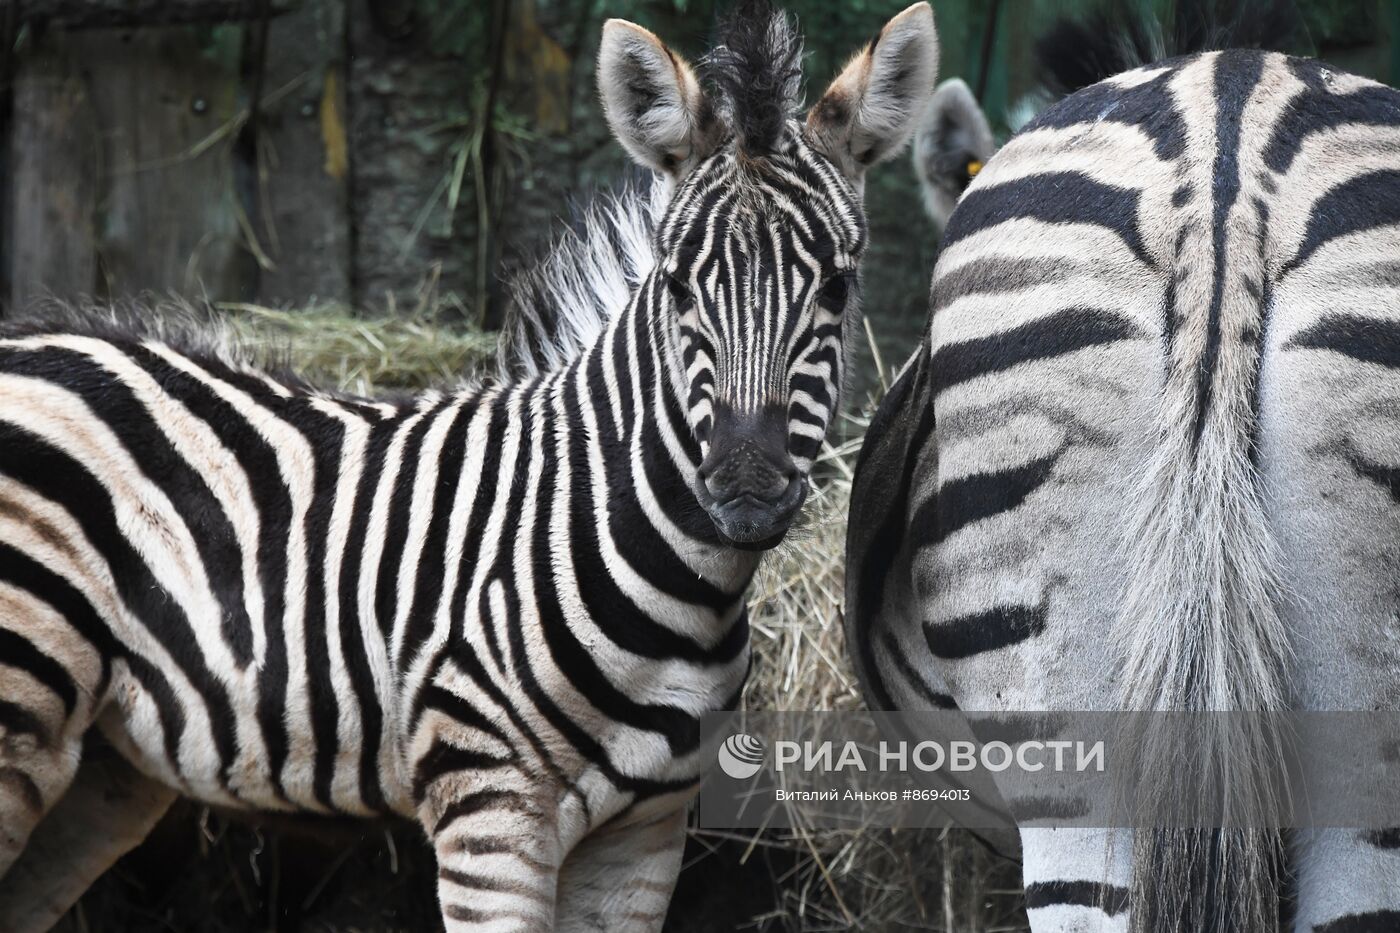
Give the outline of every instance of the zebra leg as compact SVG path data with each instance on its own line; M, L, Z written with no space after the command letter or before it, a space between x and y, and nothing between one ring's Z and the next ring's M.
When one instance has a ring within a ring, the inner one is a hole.
M1129 830L1025 828L1020 832L1023 852L1023 875L1029 921L1033 933L1125 933L1128 929L1128 896L1132 872L1132 834Z
M1294 855L1297 884L1298 906L1295 928L1300 933L1389 933L1400 928L1400 830L1325 829L1296 832Z
M476 790L463 793L443 805L425 802L423 817L433 841L438 867L438 892L445 933L545 933L554 929L555 902L558 883L559 847L556 828L548 813L523 794L502 790Z
M685 839L685 809L678 809L651 822L601 830L585 838L567 857L560 874L558 930L562 933L594 933L598 931L623 931L627 933L653 933L662 927L680 868Z
M1400 408L1400 370L1360 360L1358 346L1373 354L1396 354L1400 290L1381 276L1336 272L1332 263L1320 263L1293 272L1276 294L1270 347L1261 376L1260 462L1287 592L1282 611L1292 638L1294 694L1303 710L1380 710L1393 714L1400 706L1400 642L1397 638L1396 581L1400 574ZM1400 829L1320 829L1294 832L1292 853L1296 899L1294 929L1311 933L1376 933L1400 929ZM1348 255L1392 257L1397 240L1389 234L1370 243L1357 239ZM1366 321L1366 340L1357 342L1357 321Z
M1394 410L1400 391L1396 378L1344 381L1344 392L1328 382L1347 370L1341 354L1320 355L1318 361L1298 354L1283 357L1271 372L1282 398L1312 400L1306 407L1293 403L1266 408L1264 466L1278 500L1290 504L1273 515L1286 578L1298 596L1284 603L1285 618L1293 634L1294 686L1302 710L1395 710L1400 692L1400 648L1395 635L1395 581L1400 563L1400 502L1393 487L1374 478L1400 465L1395 418L1372 413ZM1400 930L1400 828L1369 830L1331 828L1294 831L1291 852L1296 898L1294 929L1300 933L1379 933Z
M74 669L81 670L65 649L64 626L11 628L0 622L0 885L24 848L33 830L69 787L82 756L82 736L92 716L93 685L74 679ZM39 613L23 611L33 608L0 583L0 619L45 621Z
M41 725L25 721L23 709L0 699L0 884L7 882L9 870L24 849L33 830L68 787L77 769L81 754L81 739L77 737L61 742L53 741Z
M86 754L71 787L39 825L21 855L0 884L0 930L25 933L49 930L84 892L116 860L142 842L176 797L175 791L142 774L111 749L99 748Z
M66 613L83 601L75 588L45 562L64 568L70 562L68 552L49 553L62 537L39 506L27 504L14 485L0 475L0 624L0 892L9 887L7 874L24 849L34 829L70 786L83 754L83 737L98 715L111 683L111 667L86 630ZM25 552L31 548L44 560L33 559ZM0 921L0 929L14 929Z

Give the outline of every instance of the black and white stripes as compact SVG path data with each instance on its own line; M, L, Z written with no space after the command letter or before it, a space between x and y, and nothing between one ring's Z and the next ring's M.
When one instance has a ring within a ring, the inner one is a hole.
M655 232L566 248L520 296L534 303L512 332L515 382L484 382L392 402L336 397L209 349L133 327L71 319L0 330L0 874L20 857L28 834L71 784L100 809L100 793L76 778L84 734L95 726L140 770L185 795L228 808L419 819L437 849L442 914L449 930L658 929L679 864L685 806L702 770L699 716L735 704L749 664L744 592L762 550L780 539L804 498L808 473L838 403L865 231L852 139L893 153L913 129L907 120L864 127L860 107L914 114L932 89L936 41L927 4L898 16L832 87L841 104L798 124L785 100L774 132L754 135L744 99L711 100L684 62L643 29L613 20L605 30L599 77L608 118L623 144L662 173L654 211L627 194L614 222L655 224ZM728 26L730 79L792 67L800 47L785 17L753 9ZM127 825L148 825L170 797L157 794ZM0 917L7 931L65 904ZM549 311L539 301L589 301Z
M1005 146L971 184L949 222L934 279L930 331L872 425L857 475L849 547L848 632L872 705L923 708L955 702L964 709L1395 709L1400 702L1400 655L1394 637L1397 523L1394 347L1400 226L1394 182L1400 163L1400 93L1313 62L1238 50L1181 58L1120 74L1051 106ZM1034 930L1267 930L1279 926L1281 870L1293 873L1297 930L1400 929L1400 861L1384 835L1335 830L1293 835L1282 867L1280 841L1266 833L1106 832L1030 829L1022 831L1030 920ZM1245 731L1221 745L1179 749L1177 760L1144 776L1145 793L1171 795L1165 776L1229 756L1263 770L1274 765L1278 736ZM1246 780L1227 790L1234 813L1258 812Z

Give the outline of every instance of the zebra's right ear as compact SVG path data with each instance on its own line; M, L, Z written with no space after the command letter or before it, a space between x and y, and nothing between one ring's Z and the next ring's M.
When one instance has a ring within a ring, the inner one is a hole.
M597 66L597 81L605 115L613 134L635 160L652 169L678 178L713 151L721 136L719 120L690 66L647 29L620 19L610 19L604 25Z

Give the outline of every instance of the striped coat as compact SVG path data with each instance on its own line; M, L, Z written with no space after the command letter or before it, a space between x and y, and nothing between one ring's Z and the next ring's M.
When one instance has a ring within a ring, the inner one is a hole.
M839 401L866 230L858 192L866 166L899 152L933 86L937 45L929 6L921 2L897 17L850 64L804 123L794 119L800 44L786 17L767 9L745 10L728 26L705 91L688 65L643 28L613 20L604 28L598 79L609 124L623 146L660 176L655 234L617 238L652 252L620 264L641 272L621 307L525 308L513 334L533 347L522 377L387 401L336 397L204 345L117 322L57 321L0 330L0 877L0 930L44 929L121 850L136 843L177 792L212 805L259 811L407 817L421 822L436 852L442 917L449 930L657 930L679 869L686 806L706 762L697 724L702 713L735 706L749 664L744 592L763 551L781 540L805 498L808 472ZM532 295L571 295L572 282L607 282L596 229L567 249ZM82 770L83 739L94 729L118 749L143 793L108 803L103 783ZM53 808L36 839L34 864L21 855L38 820ZM54 833L84 841L55 857ZM100 816L86 840L74 821Z
M991 160L953 212L934 279L929 331L872 424L856 481L848 555L848 632L871 703L878 708L959 707L970 710L1360 710L1400 708L1394 574L1400 543L1394 416L1399 407L1400 93L1313 61L1239 50L1185 57L1127 72L1075 94L1041 114ZM1400 855L1393 832L1150 832L1026 829L1021 834L1029 915L1035 932L1098 930L1380 931L1400 928ZM1223 745L1176 749L1176 759L1146 770L1149 793L1172 794L1161 776L1233 755L1266 772L1277 763L1278 736L1257 728ZM1291 872L1296 905L1283 907L1283 871Z

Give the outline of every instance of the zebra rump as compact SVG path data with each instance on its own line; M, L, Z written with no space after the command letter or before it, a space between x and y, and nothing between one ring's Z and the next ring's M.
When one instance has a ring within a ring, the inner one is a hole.
M1159 417L1159 443L1138 490L1128 588L1118 636L1125 670L1122 704L1125 709L1272 711L1286 707L1287 632L1276 610L1279 590L1276 551L1258 492L1260 482L1251 455L1256 416L1250 402L1260 348L1251 346L1252 357L1221 358L1214 419L1204 419L1194 359L1174 356ZM1162 18L1140 4L1109 3L1081 19L1061 18L1035 45L1041 80L1053 92L1070 96L1114 75L1187 54L1222 48L1289 49L1304 28L1294 3L1239 0L1177 0ZM1278 831L1173 829L1137 832L1134 837L1131 926L1136 932L1164 929L1263 930L1278 924L1276 901L1284 850ZM1208 798L1232 825L1249 826L1273 808L1270 776L1282 770L1283 741L1262 717L1218 717L1219 732L1205 736L1198 748L1158 747L1148 738L1140 749L1143 798L1179 812L1190 812ZM1224 283L1220 301L1248 314L1262 331L1265 307L1249 283L1267 277L1267 269L1241 270Z
M1083 88L1042 112L993 157L966 190L944 233L924 343L874 417L855 475L847 561L847 640L872 707L1162 711L1393 710L1399 664L1394 648L1396 330L1394 308L1400 97L1395 90L1316 61L1243 49L1174 58ZM1093 929L1253 933L1290 926L1321 931L1400 930L1400 871L1391 834L1300 828L1285 841L1275 827L1287 801L1276 716L1205 716L1198 741L1147 741L1129 783L1144 827L1169 812L1176 827L1112 833L1069 826L1022 826L1028 913L1035 933ZM1105 27L1082 32L1079 83L1169 49L1160 31L1121 35Z

